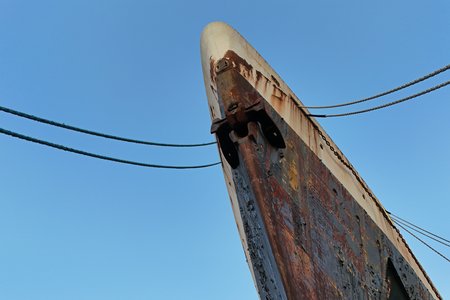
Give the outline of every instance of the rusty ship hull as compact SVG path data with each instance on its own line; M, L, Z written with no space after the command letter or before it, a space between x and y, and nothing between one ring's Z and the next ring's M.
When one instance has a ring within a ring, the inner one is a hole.
M207 26L202 34L201 43L203 73L212 123L211 131L216 135L225 179L240 237L253 279L261 299L441 299L440 295L379 201L348 160L280 77L246 40L227 24L216 22Z

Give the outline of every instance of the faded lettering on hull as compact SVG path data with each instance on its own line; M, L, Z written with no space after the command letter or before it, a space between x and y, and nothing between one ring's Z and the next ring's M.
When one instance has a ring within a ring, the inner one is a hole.
M213 125L212 131L217 134L225 178L238 228L250 268L261 299L387 299L399 295L412 299L441 299L439 294L401 235L395 227L381 204L347 159L320 126L308 113L299 100L269 65L240 35L224 23L213 23L206 28L202 36L202 60L205 82Z

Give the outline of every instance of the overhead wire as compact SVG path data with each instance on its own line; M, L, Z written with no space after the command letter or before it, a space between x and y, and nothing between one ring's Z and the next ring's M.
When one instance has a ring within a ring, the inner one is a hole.
M168 147L201 147L216 144L216 141L211 142L186 144L164 143L133 139L80 128L11 109L6 107L0 106L0 111L20 117L57 127L94 136L131 143L155 146ZM43 145L57 149L94 158L125 164L152 168L175 169L195 169L206 168L221 164L221 162L199 165L182 166L178 165L167 165L153 164L127 160L101 155L80 150L38 139L11 131L0 128L0 133L23 140ZM365 102L379 98L401 90L426 80L450 69L450 65L447 65L429 74L390 90L375 95L370 97L348 102L331 105L317 106L303 106L303 108L314 109L322 109L343 107ZM450 241L405 220L389 212L395 224L410 234L429 248L445 259L450 262L450 259L438 251L407 229L405 227L434 240L450 248ZM365 113L377 110L398 104L416 98L446 86L450 84L450 80L421 92L381 105L366 109L344 113L336 114L308 114L311 116L320 118L337 117L341 117Z
M203 143L182 144L168 143L164 143L149 141L140 140L117 136L108 134L85 129L62 123L43 118L33 115L11 109L6 107L0 106L0 111L20 117L46 124L53 126L58 127L77 132L99 137L131 143L147 145L165 147L201 147L216 144L215 141Z
M422 77L412 81L404 84L400 86L384 92L377 94L373 96L353 101L337 104L333 105L317 106L303 106L303 108L312 109L322 109L342 107L356 104L368 101L379 98L381 97L395 92L411 86L430 78L450 69L450 65L447 65L433 72Z
M398 223L396 223L396 224L415 238L426 246L433 251L439 255L447 261L450 262L450 259L427 243L413 233L407 229L402 225Z
M144 167L166 169L195 169L206 168L221 164L221 162L219 162L201 165L179 166L180 165L164 165L145 163L133 161L111 157L88 152L68 147L61 145L38 139L14 132L1 128L0 129L0 133L3 134L27 141L43 145L57 149L82 155L95 158L124 164L133 165Z
M398 104L418 97L439 89L444 87L450 84L450 80L445 82L428 89L412 95L402 98L398 100L394 101L381 105L366 109L355 111L345 113L331 114L308 114L308 116L319 118L342 117L359 114L365 113L377 110Z
M450 248L450 241L421 227L414 224L396 215L389 211L385 211L390 215L392 220L394 224L401 228L410 234L415 238L432 250L445 259L450 262L449 258L448 258L440 252L424 241L406 228L408 228L414 231L446 246Z
M394 218L407 224L417 229L418 230L425 232L439 239L448 243L450 243L450 240L447 239L433 233L425 229L410 222L388 211L388 213L394 220Z
M419 230L414 228L414 227L407 224L403 222L393 218L394 219L392 219L395 224L400 224L407 227L412 230L435 241L445 246L450 248L450 244L449 244L434 237L433 236L423 232Z
M206 168L221 164L221 162L199 165L182 166L178 165L167 165L153 164L127 160L101 155L80 150L42 140L0 128L0 133L23 140L43 145L57 149L90 157L124 164L153 168L172 169L195 169ZM195 144L180 144L162 143L132 139L98 132L84 129L35 116L4 107L0 105L0 111L35 121L70 130L95 136L132 143L156 146L171 147L198 147L216 144L216 142L201 143ZM450 241L407 221L387 211L391 216L395 224L410 234L429 248L445 259L450 262L448 258L407 229L405 227L434 240L448 247L450 247L446 242L450 243ZM407 97L386 104L363 110L339 114L318 115L314 114L310 114L310 116L319 117L337 117L346 116L368 112L391 106L426 94L450 84L450 80L429 89ZM361 100L330 106L305 107L308 108L330 108L350 105L367 101L392 93L436 75L450 68L450 65L447 66L416 80L395 89Z

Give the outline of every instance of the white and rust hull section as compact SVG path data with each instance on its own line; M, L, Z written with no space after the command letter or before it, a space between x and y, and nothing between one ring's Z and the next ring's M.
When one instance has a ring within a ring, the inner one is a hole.
M300 101L261 56L235 31L225 23L211 23L203 32L201 42L203 72L211 116L213 122L212 131L217 135L225 179L242 243L256 287L261 299L440 299L439 294L378 200L342 153L316 121L310 117Z

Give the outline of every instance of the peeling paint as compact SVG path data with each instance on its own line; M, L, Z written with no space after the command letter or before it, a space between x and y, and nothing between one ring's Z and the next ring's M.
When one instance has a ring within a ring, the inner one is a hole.
M227 79L235 82L234 88L224 91L222 81L225 77L216 73L205 75L205 86L212 85L217 92L218 100L209 94L208 101L213 107L217 118L225 118L224 103L238 102L247 107L256 101L262 102L266 112L281 133L287 147L282 151L268 141L259 123L251 121L246 124L247 130L242 134L234 135L233 142L241 163L233 170L224 162L224 171L232 203L238 203L239 211L234 212L252 274L261 299L386 299L390 296L389 265L399 274L399 279L410 299L440 299L439 294L400 234L393 225L382 206L356 172L351 172L336 156L336 152L351 166L349 162L315 120L308 117L300 101L252 47L236 32L222 23L216 23L209 29L215 39L213 43L202 37L202 49L210 61L203 61L204 73L208 73L220 59L226 58L231 61L233 75Z

